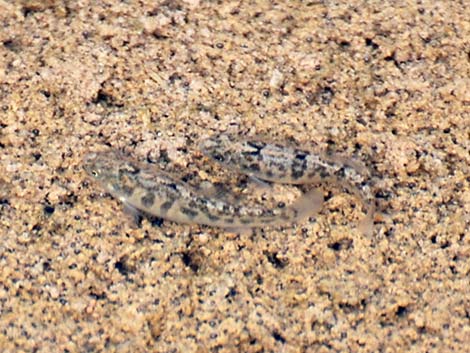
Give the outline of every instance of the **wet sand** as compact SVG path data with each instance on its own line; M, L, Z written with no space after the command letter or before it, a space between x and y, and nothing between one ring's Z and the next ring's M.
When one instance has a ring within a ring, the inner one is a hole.
M470 78L468 7L456 2L348 2L340 6L330 2L234 2L176 1L80 1L24 1L0 3L0 349L9 352L466 352L470 338L470 167ZM122 210L122 205L88 179L81 165L86 152L112 147L193 182L207 180L237 191L236 177L202 157L196 148L199 139L221 131L267 136L275 141L314 146L360 159L374 175L378 209L372 235L363 234L356 225L363 215L354 197L332 186L320 216L293 227L263 229L238 235L219 229L146 219L136 226Z

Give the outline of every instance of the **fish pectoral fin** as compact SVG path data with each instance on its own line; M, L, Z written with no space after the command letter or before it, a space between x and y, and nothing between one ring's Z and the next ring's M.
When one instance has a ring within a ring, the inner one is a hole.
M359 230L365 235L368 236L372 236L374 231L374 218L377 212L375 206L376 205L367 205L366 210L366 212L364 216L360 221L358 225Z
M297 221L301 221L308 217L312 217L318 214L321 210L323 206L324 202L324 197L321 189L312 189L303 194L293 203L291 207L297 211Z
M271 184L253 175L249 175L249 178L250 182L251 182L258 187L263 189L267 189L271 188Z
M144 213L128 203L124 202L123 205L123 209L126 216L130 218L132 224L137 227L140 228L144 217Z

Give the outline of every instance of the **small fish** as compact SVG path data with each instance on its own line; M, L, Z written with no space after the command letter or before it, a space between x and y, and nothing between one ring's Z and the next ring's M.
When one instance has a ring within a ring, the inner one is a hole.
M366 208L366 217L361 225L366 233L370 233L372 225L372 215L375 210L375 199L370 188L372 184L369 171L359 162L339 156L329 155L325 153L311 151L301 148L295 148L254 138L241 138L237 135L229 134L218 134L202 140L199 144L199 148L204 155L218 162L226 167L259 179L277 183L294 184L313 184L323 182L334 182L345 188L364 201Z
M323 194L317 190L312 190L301 196L291 205L275 208L250 207L245 205L228 203L220 199L207 197L194 188L164 172L159 170L148 164L138 163L115 151L88 154L84 160L84 168L91 177L96 180L111 194L122 202L129 208L144 212L148 214L181 223L198 224L228 228L235 230L292 223L297 222L320 211L323 201Z

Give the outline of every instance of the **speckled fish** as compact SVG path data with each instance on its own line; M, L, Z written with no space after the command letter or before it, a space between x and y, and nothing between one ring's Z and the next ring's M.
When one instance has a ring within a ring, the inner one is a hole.
M324 182L335 182L362 199L367 209L365 212L367 216L363 223L364 228L372 227L372 214L375 209L375 200L370 189L371 182L368 170L359 162L342 157L274 143L255 138L245 138L232 134L217 134L201 141L198 146L203 154L230 169L253 176L255 178L272 182L291 184L306 184ZM370 232L369 228L364 231Z
M84 162L84 168L89 175L100 183L108 192L121 201L128 207L159 217L180 223L199 224L229 228L233 230L276 225L283 225L300 221L304 218L318 213L322 206L323 196L321 192L313 190L301 196L291 205L273 209L251 207L239 204L231 204L219 199L207 197L191 186L148 164L136 162L115 151L91 153L86 156Z

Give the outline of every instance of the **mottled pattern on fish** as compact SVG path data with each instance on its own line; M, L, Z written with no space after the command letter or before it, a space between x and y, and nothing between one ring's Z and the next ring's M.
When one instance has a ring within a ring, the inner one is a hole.
M231 204L219 199L206 197L190 186L159 170L148 164L136 162L115 151L92 153L86 156L84 162L84 168L90 176L99 181L108 192L128 206L155 216L177 222L209 225L236 229L241 228L248 228L272 225L286 224L298 221L305 217L317 213L321 208L323 200L322 194L315 190L303 195L292 205L273 209L254 207L238 204Z
M242 138L238 135L226 134L217 134L201 141L199 147L203 154L229 168L259 179L278 183L295 184L306 184L324 182L334 182L346 188L364 201L368 210L364 210L369 216L374 210L375 201L370 188L371 184L370 174L364 166L356 161L342 157L274 143L270 143L258 138Z

